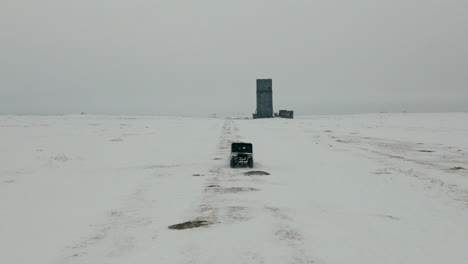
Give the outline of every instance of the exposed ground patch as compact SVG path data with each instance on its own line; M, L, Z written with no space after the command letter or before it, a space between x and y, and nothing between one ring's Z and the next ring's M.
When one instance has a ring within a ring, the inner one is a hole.
M417 150L418 152L429 153L435 152L436 151L428 150Z
M387 169L380 169L382 170L378 170L374 172L373 173L373 174L382 175L388 175L393 174Z
M399 219L401 218L395 216L389 215L376 215L379 217L385 218L388 219L397 221L402 219Z
M70 159L64 154L59 154L51 158L54 160L60 162L66 162Z
M17 181L13 180L7 180L3 181L3 183L12 184L10 183L14 183Z
M275 234L280 240L293 241L302 241L303 239L302 235L301 235L296 231L288 227L285 227L285 229L280 229L275 232Z
M226 188L220 188L218 191L218 192L223 193L234 193L247 192L254 191L258 191L260 190L256 188L246 187L230 187Z
M199 221L190 221L174 225L169 226L168 228L174 230L181 230L197 228L205 226L212 224L211 222L198 220Z
M251 171L244 173L244 175L249 176L265 176L270 175L270 173L263 171Z
M454 171L459 170L467 170L463 167L462 167L456 166L458 167L454 167L449 170L456 170Z
M336 140L336 142L343 143L351 143L351 141L347 140L343 140L340 139Z

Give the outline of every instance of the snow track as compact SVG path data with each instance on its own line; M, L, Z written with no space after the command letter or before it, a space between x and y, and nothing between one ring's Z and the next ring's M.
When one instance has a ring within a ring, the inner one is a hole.
M197 253L188 263L271 263L281 261L281 263L315 263L312 259L308 257L302 243L303 238L300 232L289 224L293 220L279 208L267 206L267 199L257 199L262 196L262 189L271 184L265 176L249 176L243 175L248 169L231 169L226 162L229 157L230 143L241 140L235 120L227 119L224 125L215 159L222 157L219 166L211 170L207 180L199 213L195 219L209 221L214 225L194 231L188 244L196 245ZM205 241L210 237L219 242L215 245L211 244L204 246L200 246L200 242ZM195 250L188 247L188 251Z

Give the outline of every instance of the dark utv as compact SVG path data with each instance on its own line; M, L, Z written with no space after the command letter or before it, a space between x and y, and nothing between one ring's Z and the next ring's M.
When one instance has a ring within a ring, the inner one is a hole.
M251 143L232 143L231 148L231 155L230 164L231 168L234 168L240 166L247 166L251 168L253 168L253 147Z

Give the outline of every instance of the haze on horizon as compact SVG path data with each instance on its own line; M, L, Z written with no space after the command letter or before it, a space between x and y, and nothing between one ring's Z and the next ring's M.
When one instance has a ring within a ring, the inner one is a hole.
M273 78L275 109L294 109L299 114L333 114L410 111L419 112L468 111L468 1L447 0L341 1L320 0L316 1L239 0L233 1L202 0L198 1L118 0L91 1L31 0L5 0L0 5L0 114L65 114L69 113L182 115L249 114L255 110L255 78Z

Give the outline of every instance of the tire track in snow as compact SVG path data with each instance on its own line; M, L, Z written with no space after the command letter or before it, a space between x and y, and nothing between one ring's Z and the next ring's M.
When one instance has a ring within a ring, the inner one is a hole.
M257 219L269 218L273 220L273 229L269 230L270 234L266 239L275 246L288 253L280 263L303 264L317 263L316 260L308 256L304 246L304 238L300 231L294 228L292 224L295 221L280 208L265 206L266 200L252 201L245 197L251 192L261 191L260 185L265 183L264 178L244 176L244 169L230 169L227 162L230 152L230 143L242 140L238 134L239 130L236 126L233 120L227 119L223 127L216 157L222 157L225 163L223 167L212 169L211 174L204 192L203 204L200 207L200 213L196 220L204 220L209 221L215 224L228 225L240 225L244 222L255 221L254 225L261 225ZM235 257L242 259L242 263L268 263L271 256L265 255L265 252L256 252L255 249L244 246L240 254ZM262 225L257 228L264 228ZM207 228L206 232L211 232ZM257 243L262 243L261 239ZM244 234L248 236L252 234Z
M102 224L93 225L94 230L91 234L80 239L73 245L67 248L64 252L65 256L62 263L70 264L97 263L104 260L109 261L116 258L120 258L138 248L144 247L151 241L157 238L157 232L150 226L153 224L151 216L148 214L153 206L154 201L148 200L147 194L152 186L155 177L160 178L162 174L148 176L145 180L127 199L127 202L121 208L112 210L108 214L106 221Z
M265 210L271 214L276 221L276 229L274 230L274 234L277 240L281 242L285 246L289 248L292 253L290 258L287 263L296 264L305 264L318 263L318 261L308 255L305 249L304 244L304 238L300 231L292 226L291 224L295 220L289 216L281 208L273 207L265 207Z
M432 149L435 151L429 155L419 153L422 147L421 143L413 143L394 140L372 138L368 137L347 137L346 140L341 140L340 143L351 145L363 151L373 154L371 158L377 160L386 166L373 174L391 176L394 175L404 175L415 178L421 181L425 190L429 191L440 188L444 190L452 200L462 204L465 208L468 206L468 190L457 184L456 181L451 180L450 176L458 175L464 177L468 175L467 170L450 170L450 168L459 164L467 164L467 159L462 152L455 151L450 148L438 146L423 146L426 148ZM441 175L448 176L450 177L441 177Z
M234 123L231 119L227 119L223 126L219 141L218 148L215 159L221 159L225 164L223 167L210 170L211 176L204 191L203 203L200 207L200 214L199 219L203 219L215 223L223 220L225 221L230 219L229 215L238 215L234 218L240 219L244 217L239 216L240 212L245 211L245 208L241 206L226 207L222 206L228 201L220 196L222 188L224 188L226 179L235 175L235 173L231 170L227 170L227 166L226 159L229 152L231 143L240 140L240 136L237 134L239 130L235 127Z

